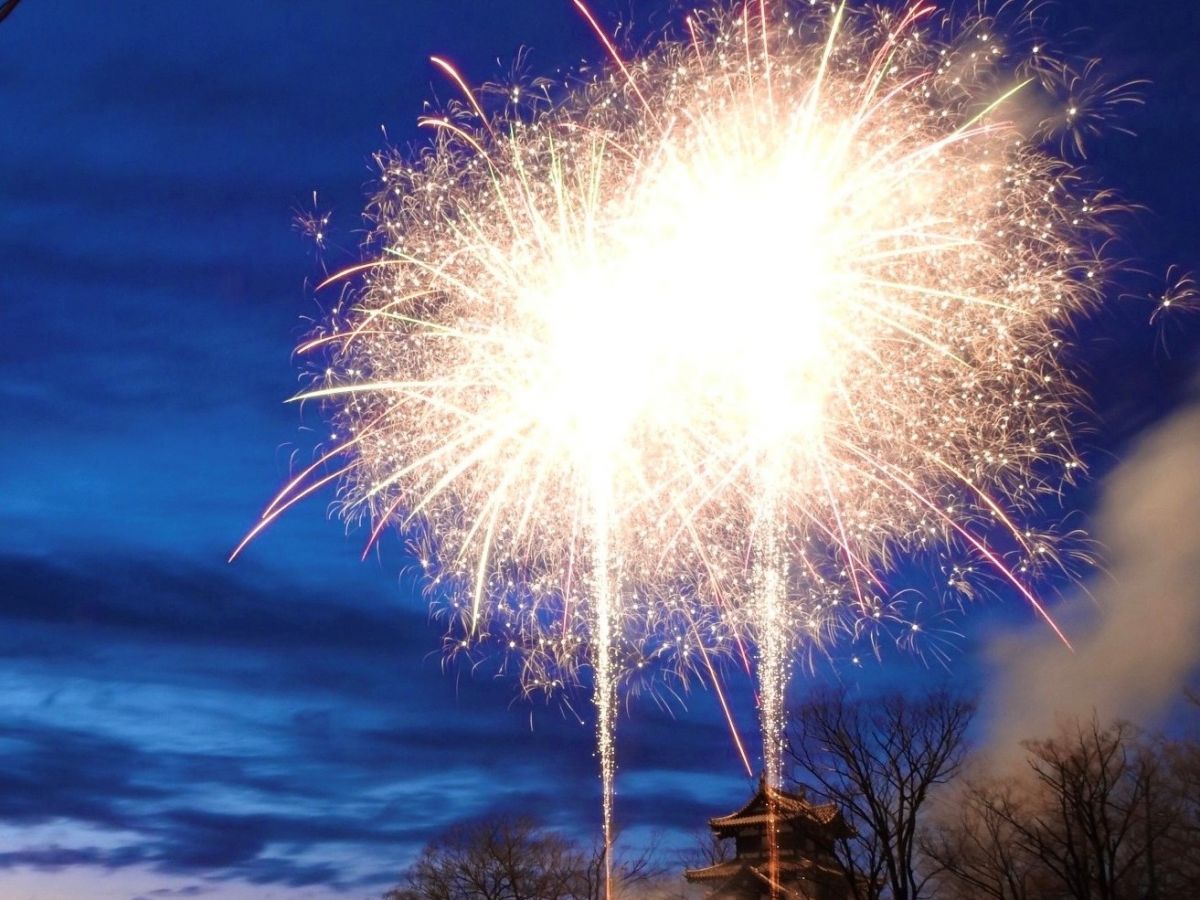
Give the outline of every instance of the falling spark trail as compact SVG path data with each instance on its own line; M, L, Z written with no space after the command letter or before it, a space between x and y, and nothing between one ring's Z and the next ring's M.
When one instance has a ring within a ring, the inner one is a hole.
M595 587L596 647L595 703L597 710L597 740L601 763L603 840L604 844L605 896L610 898L612 881L613 821L616 767L615 760L615 734L617 699L612 655L613 641L613 610L616 600L613 596L612 562L609 545L607 512L597 503L595 528L595 567L598 574Z
M602 792L602 827L604 862L604 887L606 900L611 900L612 884L613 824L616 772L616 716L618 703L615 666L612 654L614 643L614 621L621 581L617 564L610 545L613 512L610 506L612 494L612 474L604 457L593 471L589 499L591 510L594 623L595 634L593 702L596 708L596 729Z

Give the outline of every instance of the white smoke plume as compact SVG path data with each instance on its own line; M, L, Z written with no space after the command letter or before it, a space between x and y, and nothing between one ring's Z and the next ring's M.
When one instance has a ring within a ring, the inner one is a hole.
M1095 525L1104 570L1058 616L1075 647L1074 654L1048 634L1008 634L992 641L991 652L996 671L983 704L985 717L993 722L989 744L991 761L1001 766L1018 758L1020 740L1052 736L1063 717L1090 716L1094 708L1102 722L1119 717L1150 728L1157 723L1200 663L1200 404L1179 412L1145 436L1107 480Z

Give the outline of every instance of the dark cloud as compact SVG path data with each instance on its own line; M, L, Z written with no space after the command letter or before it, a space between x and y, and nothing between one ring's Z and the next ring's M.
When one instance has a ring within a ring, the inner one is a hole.
M166 561L97 556L58 560L34 557L0 557L0 591L6 598L0 649L9 660L50 660L87 678L175 685L211 685L235 694L249 689L267 696L309 696L314 704L331 697L350 701L342 710L323 707L296 712L294 733L299 742L319 743L345 727L338 714L364 707L376 709L404 695L398 677L453 698L455 682L446 680L436 661L441 632L429 620L420 601L388 602L383 591L368 601L324 595L279 581L264 583L265 574L246 562L235 566L199 565L181 557ZM480 679L452 701L459 708L503 713L503 703L514 696L513 684Z
M241 880L260 885L281 885L292 887L319 885L345 887L349 884L340 868L328 863L306 864L284 857L259 855L261 835L251 823L221 821L212 823L210 828L228 829L219 834L199 828L179 835L180 844L165 843L142 850L133 847L111 850L92 847L66 847L50 845L0 853L0 870L20 867L49 872L80 866L113 870L133 865L151 865L162 874L187 876L200 873L213 882ZM153 890L142 897L186 897L201 896L219 890L212 884ZM379 884L388 883L397 869L391 869L354 883Z
M52 685L68 679L72 686L51 688L38 708L0 719L0 823L27 826L66 821L134 838L116 849L29 846L8 859L8 866L148 866L165 873L295 886L347 884L357 879L384 881L433 833L457 818L525 809L568 831L590 834L597 790L590 725L577 723L556 705L516 705L516 685L452 665L447 673L429 651L440 643L419 602L398 605L379 598L337 599L278 582L252 566L206 567L180 559L140 560L99 555L74 559L0 556L0 592L9 599L0 614L0 674ZM736 772L729 738L707 715L674 719L649 709L636 711L620 750L624 772L687 772L694 783L686 798L648 790L622 801L621 816L642 825L687 829L713 812L713 767ZM374 874L320 853L334 847L351 848L378 866ZM164 690L181 706L167 713L151 705ZM177 728L199 733L181 748L171 734ZM300 859L278 853L280 847L308 848Z
M53 871L64 868L82 865L106 868L116 868L138 861L130 858L129 852L118 853L93 847L62 847L55 844L0 853L0 869L19 867L29 867L44 871Z
M426 616L403 612L394 608L342 605L289 586L281 592L258 585L231 568L218 569L176 559L166 564L148 560L80 558L59 562L29 557L0 557L0 584L6 597L4 616L11 621L60 626L73 630L86 641L104 629L133 639L204 644L217 640L227 646L252 645L259 650L314 651L373 655L393 653L399 628L425 630ZM286 594L288 602L279 603L280 592Z
M109 828L125 829L135 821L125 811L129 805L165 799L165 789L147 783L147 756L128 742L85 731L49 726L4 722L0 752L0 821L24 825L70 819Z
M283 885L335 884L343 874L334 863L280 858L272 846L371 845L402 856L419 846L422 834L402 817L389 818L387 799L371 804L352 800L364 784L393 793L414 759L401 744L372 771L360 770L327 749L356 743L355 715L402 724L413 712L398 689L381 698L379 686L399 688L394 660L407 633L430 639L423 615L325 602L285 588L274 594L255 588L224 571L150 563L128 566L97 559L70 564L9 557L0 562L0 591L4 597L1 671L30 679L41 669L56 673L48 682L72 681L75 701L58 689L39 710L0 717L0 822L16 826L66 821L137 838L118 850L32 847L6 858L8 866L149 865L168 873L197 872ZM159 724L164 711L148 708L124 726L109 721L107 694L117 694L119 705L138 708L137 691L150 690L223 698L219 708L208 713L176 708ZM211 742L198 735L192 750L166 749L176 728L217 729L224 737ZM336 708L287 709L307 701L308 692L338 699ZM239 711L239 700L249 691L257 710ZM420 766L433 763L432 756L417 748ZM416 676L428 682L438 676L417 669ZM221 751L229 741L241 749Z
M284 885L290 887L306 887L316 885L325 885L341 888L349 886L339 867L329 864L302 864L290 859L277 857L261 857L230 870L226 879L240 879L259 885ZM394 874L400 869L390 869L369 880L369 883L382 884L398 880Z
M116 848L32 846L0 854L0 867L31 866L47 870L79 865L93 865L111 869L134 865L149 866L168 874L202 873L206 875L294 885L340 882L347 875L334 863L307 864L271 855L268 848L278 845L302 847L325 844L379 848L375 856L407 856L426 836L424 824L412 824L407 817L389 816L381 805L368 815L305 811L305 803L296 803L296 813L220 812L205 808L179 806L180 786L206 787L214 800L229 804L231 794L273 796L276 802L306 799L295 783L256 780L252 761L148 751L131 743L80 730L5 723L0 738L0 823L24 826L66 821L130 837L130 843ZM340 795L338 766L324 766L325 783L319 798L321 809L334 810Z
M748 781L746 790L742 793L730 793L722 806L719 800L715 806L711 799L703 799L681 794L677 791L639 791L636 795L625 797L621 800L618 821L641 828L660 829L691 829L695 831L702 829L709 818L735 810L751 796L752 790Z

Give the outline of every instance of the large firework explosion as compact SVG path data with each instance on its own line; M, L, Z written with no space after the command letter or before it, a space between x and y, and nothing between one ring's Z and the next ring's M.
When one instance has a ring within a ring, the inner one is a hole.
M567 80L473 93L450 64L437 60L464 98L427 124L436 136L421 153L382 155L382 184L369 210L376 227L368 262L340 275L361 284L303 350L326 360L306 397L327 403L336 427L331 451L282 491L259 527L326 482L339 481L345 516L371 520L372 540L393 523L408 534L450 619L450 647L497 646L529 690L555 687L592 669L608 824L611 816L614 710L621 683L651 672L703 677L719 688L718 660L731 657L758 671L767 777L777 783L784 689L793 656L841 631L874 637L881 628L915 629L885 578L896 559L917 552L937 559L943 584L968 597L982 581L1004 581L1042 613L1030 584L1058 556L1054 541L1022 523L1077 465L1068 442L1073 391L1059 363L1063 327L1099 296L1099 266L1091 246L1102 236L1106 199L1084 191L1069 165L1045 151L1023 96L1052 68L1036 47L1021 55L1006 47L985 18L954 27L927 1L884 9L758 1L690 15L681 35L625 60L579 3L610 55L609 64Z

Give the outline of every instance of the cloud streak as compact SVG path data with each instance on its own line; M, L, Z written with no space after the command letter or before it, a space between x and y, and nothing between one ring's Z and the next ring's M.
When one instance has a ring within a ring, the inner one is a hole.
M35 830L65 823L79 832L77 842L32 838L0 855L0 869L134 868L213 882L348 889L350 885L387 883L430 836L456 819L521 808L569 832L590 835L597 805L591 729L550 707L512 708L517 686L453 666L445 673L437 660L438 632L418 609L374 597L330 599L248 566L209 567L184 560L0 555L0 593L11 599L0 612L0 681L21 701L0 717L0 826ZM710 773L736 771L728 738L708 714L675 720L641 710L621 749L632 786L647 772L620 811L640 827L688 830L730 794L730 781ZM655 772L690 772L688 796L656 789ZM112 836L112 846L97 846L95 834Z

